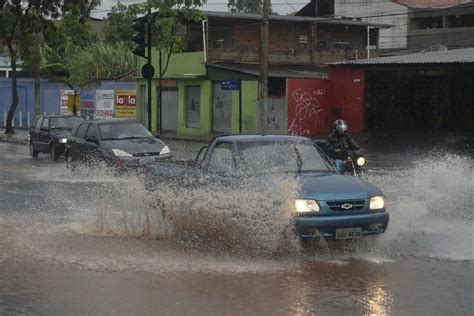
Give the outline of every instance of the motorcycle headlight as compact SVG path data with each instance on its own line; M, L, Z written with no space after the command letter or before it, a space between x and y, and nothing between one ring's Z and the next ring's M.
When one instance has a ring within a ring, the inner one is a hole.
M317 201L313 200L303 199L296 199L295 202L296 212L299 213L318 212L319 212L320 209L318 204Z
M170 151L169 147L165 145L160 152L160 155L167 154L171 153L170 152Z
M361 157L357 158L357 165L360 167L364 166L366 162L366 161L364 157Z
M380 209L384 208L384 197L382 196L375 196L370 199L370 208L371 210Z
M67 143L67 138L61 138L57 140L59 141L58 142L63 144Z
M115 156L120 157L130 157L133 156L129 153L125 151L118 149L112 149L112 150L115 155Z

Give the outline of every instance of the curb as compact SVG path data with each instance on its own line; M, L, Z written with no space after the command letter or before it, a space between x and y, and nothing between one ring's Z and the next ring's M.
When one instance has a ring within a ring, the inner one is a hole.
M28 140L24 138L18 138L13 135L7 135L3 134L5 135L0 135L0 142L4 142L17 144L21 144L25 145L28 144Z

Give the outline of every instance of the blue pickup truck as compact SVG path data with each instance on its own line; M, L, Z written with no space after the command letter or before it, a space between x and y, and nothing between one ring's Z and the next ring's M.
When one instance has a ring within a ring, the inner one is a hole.
M194 162L174 162L160 163L146 172L146 185L150 190L157 189L156 185L166 169L166 177L182 177L184 173L189 180L191 175L212 180L226 178L226 183L238 182L243 177L262 177L266 174L277 174L294 177L300 182L298 195L294 202L293 217L295 231L302 240L318 237L325 237L337 239L350 239L368 235L384 233L388 225L390 215L386 212L383 192L375 186L360 179L344 175L344 162L331 160L310 138L292 136L268 135L234 135L230 136L220 136L213 139L209 145L202 148ZM169 164L174 164L175 168L170 168ZM176 168L176 164L181 164L181 168Z

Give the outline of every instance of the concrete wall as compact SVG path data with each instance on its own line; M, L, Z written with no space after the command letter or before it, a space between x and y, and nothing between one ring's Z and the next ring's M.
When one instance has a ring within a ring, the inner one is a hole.
M28 127L28 117L27 113L30 113L30 124L34 122L35 117L34 98L34 79L26 78L20 78L17 82L19 102L14 118L15 122L14 125ZM54 113L60 113L61 96L60 94L62 89L70 89L66 86L57 82L50 82L47 80L41 80L40 101L40 112L49 114ZM11 83L11 79L0 79L0 126L4 126L5 112L8 112L12 102ZM137 88L136 82L125 82L103 81L100 85L90 88L95 95L95 90L132 90ZM22 117L20 125L20 111Z
M408 32L408 48L413 49L423 49L435 45L441 44L446 46L455 48L464 47L474 47L474 27L464 27L462 28L450 28L426 29L412 30Z
M336 16L358 17L368 16L397 14L398 15L371 17L369 18L363 18L363 21L394 25L394 27L387 29L380 29L379 40L378 45L380 49L407 48L408 16L404 13L408 13L408 8L404 6L388 1L372 0L367 0L363 1L359 0L335 0L334 3Z

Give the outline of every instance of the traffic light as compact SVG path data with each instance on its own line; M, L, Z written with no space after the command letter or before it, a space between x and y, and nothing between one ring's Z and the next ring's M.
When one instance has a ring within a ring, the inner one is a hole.
M132 24L132 28L137 32L132 38L133 41L138 44L136 47L132 49L132 52L136 55L143 57L145 57L146 45L145 33L146 29L145 26L146 22L145 18L137 21Z

